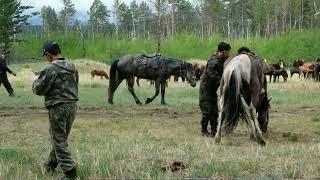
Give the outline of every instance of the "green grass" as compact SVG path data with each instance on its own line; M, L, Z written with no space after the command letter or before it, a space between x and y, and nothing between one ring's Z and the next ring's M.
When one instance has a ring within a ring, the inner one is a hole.
M285 60L286 65L292 65L293 60L299 58L303 58L310 61L319 56L318 52L318 48L320 45L320 35L319 30L312 30L314 31L296 32L292 32L279 36L274 37L267 39L256 37L249 39L228 40L218 36L205 38L203 39L191 34L180 34L173 38L163 39L161 47L161 51L163 55L185 60L194 59L207 59L217 48L217 44L221 41L226 41L230 43L232 47L232 54L236 54L237 49L242 46L247 46L253 50L258 56L265 58L270 62L276 62L281 58ZM94 39L90 38L85 41L85 45L87 50L87 58L109 63L114 59L127 54L152 53L156 52L156 44L154 38L146 39L139 38L133 42L127 39L117 39L109 37L98 36ZM17 58L34 57L40 57L42 53L42 46L45 41L49 39L53 39L59 42L62 48L63 54L67 57L73 59L81 58L82 51L81 42L78 33L71 33L67 36L57 33L49 36L29 35L22 34L21 37L27 40L14 45L15 54Z
M255 142L250 140L247 128L241 126L232 134L228 136L223 135L221 145L214 144L213 139L200 136L200 111L198 105L198 99L199 85L195 89L182 83L176 84L170 81L166 97L168 106L161 106L159 96L152 104L139 106L135 104L124 83L120 87L115 94L114 105L107 104L107 93L108 81L97 78L92 81L89 74L90 68L96 66L108 69L107 65L88 61L74 61L80 72L80 90L79 111L69 139L69 143L73 158L77 161L79 176L83 179L104 179L108 178L121 179L175 179L190 178L263 179L308 179L320 176L319 161L320 126L318 113L320 96L318 94L320 84L312 81L304 81L297 79L289 79L287 83L268 84L268 96L272 97L270 115L269 132L267 136L267 147L259 147ZM35 64L31 63L11 66L17 73L17 77L9 76L18 96L13 98L8 97L3 87L0 88L0 179L54 179L62 173L60 169L52 175L48 175L43 172L42 163L47 157L51 146L48 130L48 116L46 110L43 106L43 98L33 95L31 91L32 75L31 70L37 70L44 66L44 63ZM141 81L142 87L135 87L136 92L142 101L154 93L154 89L145 81ZM181 161L188 166L180 172L164 172L160 168L176 161Z

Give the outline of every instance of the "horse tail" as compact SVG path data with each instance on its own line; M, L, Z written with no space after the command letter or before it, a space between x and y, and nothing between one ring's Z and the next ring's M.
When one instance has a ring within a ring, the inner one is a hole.
M224 118L225 124L225 129L227 134L231 133L237 126L239 122L241 117L245 114L245 112L241 99L240 89L242 81L239 70L235 69L233 69L229 75L228 81L225 87L224 88L224 97L223 112L225 115L225 120Z
M118 70L117 66L119 61L119 59L115 60L114 60L111 65L110 70L109 76L110 75L109 79L110 77L109 82L109 95L113 92L116 86L116 82L118 77Z

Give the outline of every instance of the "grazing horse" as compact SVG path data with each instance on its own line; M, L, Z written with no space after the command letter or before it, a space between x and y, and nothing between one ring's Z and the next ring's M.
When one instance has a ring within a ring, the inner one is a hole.
M207 65L196 62L194 62L192 63L195 69L196 76L197 80L200 80L200 78L205 71L206 67L206 66Z
M109 76L108 75L104 70L100 69L93 69L91 72L91 76L93 80L95 76L100 76L101 78L102 80L104 76L106 78L104 79L109 79Z
M196 79L194 69L191 63L183 61L178 60L171 58L161 56L157 56L150 58L140 55L133 56L131 55L127 55L116 60L112 62L110 70L109 93L108 103L113 104L113 99L114 93L122 81L126 79L128 83L128 89L134 98L136 104L142 104L134 92L134 75L138 78L151 80L155 80L155 93L153 97L147 99L145 102L147 104L151 103L159 94L161 86L161 104L166 104L164 99L165 93L165 86L166 80L170 78L171 75L178 75L182 77L185 77L192 87L196 87Z
M267 85L266 76L264 75L262 62L252 55L242 54L235 57L228 62L226 62L218 93L219 93L219 112L217 132L215 136L215 143L220 143L222 127L223 123L227 134L231 133L236 127L241 118L249 127L250 127L255 138L260 145L265 145L266 143L262 134L267 132L268 118L269 120L268 110L270 106L267 93ZM249 116L247 115L247 111L249 111Z

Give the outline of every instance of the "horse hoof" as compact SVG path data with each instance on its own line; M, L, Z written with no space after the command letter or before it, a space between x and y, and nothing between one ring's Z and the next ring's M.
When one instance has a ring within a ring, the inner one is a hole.
M112 100L108 100L108 102L109 104L113 104L113 101Z
M163 102L162 101L161 105L167 105L167 103Z
M215 144L219 144L221 140L221 138L219 137L215 137L214 140Z
M261 139L261 140L258 141L258 144L262 146L265 146L266 144L266 142L265 141Z
M149 99L148 97L147 100L146 99L145 104L149 104L151 101L150 97Z
M138 105L142 105L143 104L139 101L135 103Z

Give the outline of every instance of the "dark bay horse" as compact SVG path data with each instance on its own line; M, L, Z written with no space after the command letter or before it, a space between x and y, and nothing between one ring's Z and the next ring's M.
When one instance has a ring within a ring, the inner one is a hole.
M149 98L145 102L146 104L151 103L159 94L161 86L161 104L166 104L164 97L165 95L165 88L166 80L170 78L171 75L178 75L182 77L185 77L192 87L196 87L196 81L195 72L193 66L189 63L184 61L178 60L172 58L160 56L151 57L151 58L140 55L133 56L131 55L127 55L116 60L112 62L110 70L109 93L108 103L113 105L113 99L114 93L122 81L125 79L127 80L128 89L137 104L142 104L136 95L133 88L134 82L134 76L141 79L155 80L155 93L153 97Z
M215 142L219 143L221 139L222 124L224 125L227 134L231 133L236 127L240 119L251 128L253 134L260 145L265 145L266 143L262 134L267 132L267 128L269 116L268 114L269 102L267 92L267 81L263 71L263 65L261 61L256 59L256 57L245 54L241 54L226 62L219 90L219 112L217 132L215 136ZM249 111L249 116L247 112L247 111Z
M273 75L274 79L273 82L276 82L276 78L275 71L284 69L284 64L282 59L281 59L277 62L279 63L269 64L265 61L263 66L264 72L265 75L269 75L270 77L269 83L270 82L271 84L272 77ZM276 72L277 75L279 73L277 72Z

